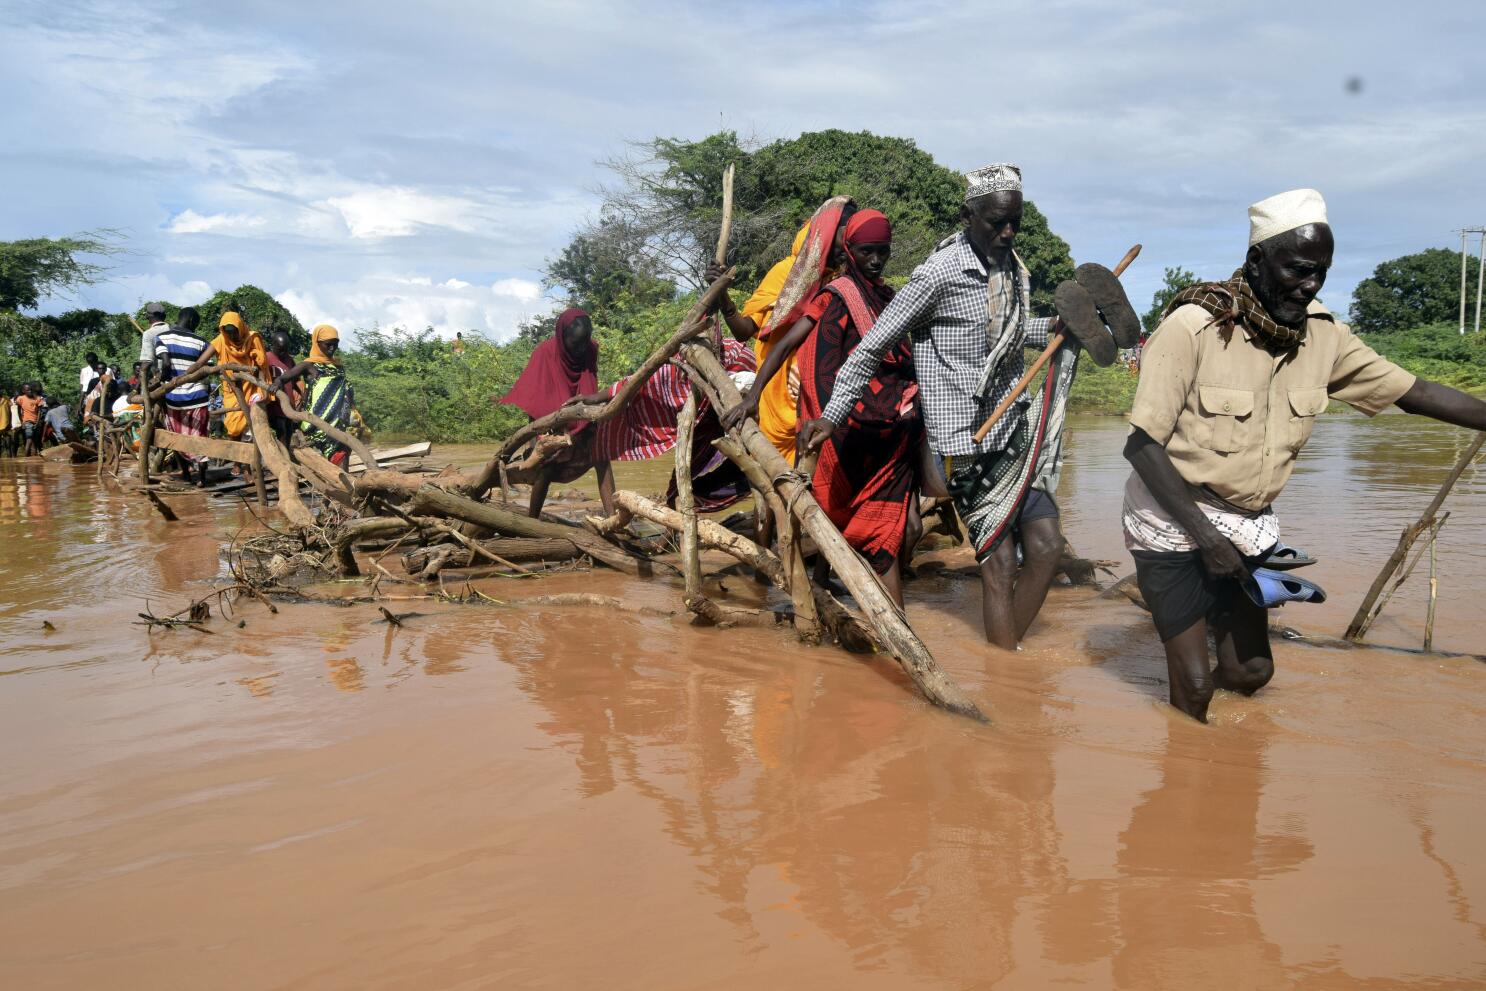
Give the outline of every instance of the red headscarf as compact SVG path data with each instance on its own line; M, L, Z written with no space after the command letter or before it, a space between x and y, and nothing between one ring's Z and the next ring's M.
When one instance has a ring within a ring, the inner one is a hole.
M863 209L854 214L844 229L844 245L890 244L892 239L892 226L886 215L874 209ZM874 314L880 313L894 293L880 278L874 280L860 269L849 249L846 253L846 273L858 284Z
M570 356L562 341L564 331L579 317L589 317L583 309L572 307L559 315L554 336L538 345L512 389L499 402L519 407L535 420L558 409L567 399L597 391L597 343L590 339L586 353L577 359ZM584 424L579 424L574 429L581 429Z

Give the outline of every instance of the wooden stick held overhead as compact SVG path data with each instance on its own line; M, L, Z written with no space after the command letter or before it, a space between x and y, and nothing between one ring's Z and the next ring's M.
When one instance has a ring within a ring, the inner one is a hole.
M1061 321L1055 321L1056 330L1045 349L1014 387L1008 395L995 409L973 436L975 443L980 443L1009 408L1026 390L1035 376L1046 364L1068 338L1061 326ZM1118 278L1138 256L1142 249L1142 244L1136 244L1130 249L1113 270L1113 274Z

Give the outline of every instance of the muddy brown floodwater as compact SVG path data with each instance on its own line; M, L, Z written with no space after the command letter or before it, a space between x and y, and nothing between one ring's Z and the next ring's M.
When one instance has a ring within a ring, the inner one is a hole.
M890 664L796 645L785 631L692 629L679 618L603 610L407 604L423 614L396 630L376 622L375 606L284 606L276 617L252 603L210 635L130 625L142 606L175 610L217 578L222 537L252 520L238 505L193 494L172 499L183 520L168 525L137 499L96 487L90 470L33 462L0 463L0 988L911 988L1483 988L1486 980L1486 663L1370 650L1344 652L1280 644L1275 683L1252 700L1221 694L1205 727L1168 711L1160 652L1145 616L1130 605L1058 589L1023 652L993 655L980 641L976 584L931 570L907 586L910 618L939 659L994 719L986 727L927 708ZM1331 603L1286 609L1288 623L1336 635L1366 584L1467 439L1462 432L1388 416L1326 418L1280 506L1287 540L1314 553ZM1119 558L1120 422L1076 419L1061 493L1070 538L1084 555ZM1486 485L1472 472L1450 505L1437 642L1448 649L1486 651L1479 592L1486 569ZM603 592L674 610L676 589L599 572L480 586L499 600L570 590ZM1379 642L1417 646L1423 600L1410 592L1373 634ZM620 482L658 489L659 470L642 466Z

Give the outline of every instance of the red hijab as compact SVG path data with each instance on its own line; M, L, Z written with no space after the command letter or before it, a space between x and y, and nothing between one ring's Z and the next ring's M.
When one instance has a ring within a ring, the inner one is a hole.
M571 397L597 392L597 343L590 338L586 353L578 358L571 357L563 344L563 333L577 318L589 316L583 309L572 307L558 316L554 336L538 345L512 389L499 402L517 406L535 420L554 411Z
M874 209L862 209L855 213L845 226L843 240L848 249L846 253L846 272L859 286L874 315L880 314L893 294L893 290L880 279L872 279L858 266L849 249L852 245L881 244L892 244L892 226L886 215Z

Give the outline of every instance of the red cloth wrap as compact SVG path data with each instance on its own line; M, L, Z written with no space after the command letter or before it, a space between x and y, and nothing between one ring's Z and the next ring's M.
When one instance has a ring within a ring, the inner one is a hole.
M597 343L591 340L585 354L576 359L569 355L562 342L563 331L577 318L588 316L582 309L570 308L559 315L555 335L537 346L522 373L510 391L499 402L520 407L534 420L553 412L571 397L597 392ZM576 432L587 426L586 422L572 425L569 432Z

